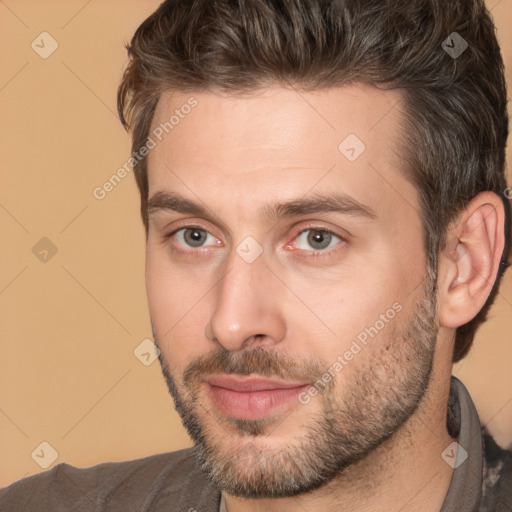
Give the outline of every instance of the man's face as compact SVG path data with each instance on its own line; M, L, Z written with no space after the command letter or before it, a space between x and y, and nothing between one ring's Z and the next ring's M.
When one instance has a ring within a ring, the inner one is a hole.
M275 88L251 96L237 97L207 93L165 93L159 101L151 132L162 134L161 124L167 122L168 135L153 138L157 143L148 156L150 204L146 278L151 317L165 377L185 425L197 444L203 464L218 485L233 494L256 497L293 495L318 487L381 444L413 414L428 385L437 330L431 280L427 280L417 190L400 174L400 93L358 85L314 92Z

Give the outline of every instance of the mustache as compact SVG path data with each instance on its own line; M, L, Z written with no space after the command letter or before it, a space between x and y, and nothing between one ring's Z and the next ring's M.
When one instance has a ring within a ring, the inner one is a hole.
M278 377L282 379L299 380L313 382L323 374L327 366L315 359L294 357L261 347L256 347L238 352L232 352L223 348L219 348L205 355L195 357L187 366L183 374L183 383L188 386L198 382L205 376L218 373L243 375L256 374L266 377Z

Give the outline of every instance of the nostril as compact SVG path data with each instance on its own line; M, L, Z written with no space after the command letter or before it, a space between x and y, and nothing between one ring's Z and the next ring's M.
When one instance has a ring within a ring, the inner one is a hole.
M245 343L245 346L249 346L259 339L261 339L265 338L265 335L263 334L257 334L248 338Z

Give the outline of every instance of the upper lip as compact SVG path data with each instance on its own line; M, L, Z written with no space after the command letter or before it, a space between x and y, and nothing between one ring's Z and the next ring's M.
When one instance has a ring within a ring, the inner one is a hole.
M210 376L204 380L210 385L227 389L240 392L246 392L279 389L291 389L302 386L307 385L307 382L278 380L265 378L246 376L224 375L218 375L214 376Z

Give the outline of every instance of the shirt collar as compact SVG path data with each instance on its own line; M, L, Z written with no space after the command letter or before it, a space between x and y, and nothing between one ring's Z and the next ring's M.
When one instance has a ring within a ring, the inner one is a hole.
M477 512L479 508L482 496L483 466L483 452L481 426L475 406L467 390L460 380L452 376L450 394L450 401L457 408L452 416L458 424L453 426L458 433L458 440L447 448L443 453L443 457L454 469L449 489L443 505L440 512L456 512L460 511Z

